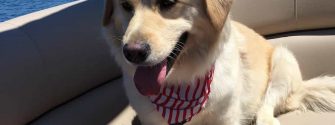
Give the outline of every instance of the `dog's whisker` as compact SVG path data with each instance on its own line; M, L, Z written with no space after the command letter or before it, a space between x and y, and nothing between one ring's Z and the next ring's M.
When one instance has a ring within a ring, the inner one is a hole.
M177 44L185 45L184 44L186 43L181 42L177 42Z
M177 43L180 44L184 45L186 43L180 42Z
M180 43L175 44L177 45L180 46L184 46Z
M182 48L177 47L173 50L180 51L182 51L184 49Z
M176 47L183 48L184 48L184 46L179 44L176 44Z
M111 36L113 37L122 38L121 36Z
M177 56L179 55L173 52L170 53L174 55L172 56Z
M114 38L114 40L121 41L123 40L117 39Z
M177 47L181 49L185 48L184 47L180 45L177 44L176 47L177 49Z
M122 41L122 39L116 38L113 37L113 39L118 41Z
M177 58L170 56L167 57L173 60L175 60Z
M123 37L113 36L112 37L112 38L119 41L123 41L122 38Z
M184 43L177 43L176 45L183 47L184 45Z

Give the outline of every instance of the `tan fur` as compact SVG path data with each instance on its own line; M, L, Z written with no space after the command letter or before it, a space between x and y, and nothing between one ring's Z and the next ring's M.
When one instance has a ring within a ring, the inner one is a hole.
M205 0L205 6L207 10L207 12L213 25L217 28L218 31L221 31L225 23L226 18L230 10L231 4L232 4L232 0Z
M194 78L203 76L211 66L215 65L215 71L213 80L211 93L208 102L202 112L198 114L190 121L185 125L235 125L250 124L254 122L258 125L280 125L279 121L274 116L295 110L330 111L335 111L335 77L316 78L309 81L303 81L301 75L298 63L292 53L285 48L281 47L274 47L261 36L249 28L237 22L232 21L229 17L229 11L233 0L179 0L177 4L172 8L166 11L162 11L157 5L157 0L128 0L134 7L134 12L125 12L120 5L124 0L106 0L106 7L103 22L103 32L107 41L111 46L113 55L123 71L124 84L130 103L137 113L143 125L166 125L166 121L161 116L152 105L148 98L140 94L134 85L133 78L137 66L126 61L122 52L122 48L124 44L135 42L146 42L151 46L152 52L144 64L150 66L155 65L167 58L177 44L179 38L183 32L189 32L189 37L187 42L176 60L166 79L167 85L171 84L190 83Z
M237 22L232 23L237 27L240 33L244 35L246 41L242 43L241 44L239 48L240 49L241 59L242 59L244 68L248 69L245 74L247 76L247 80L248 82L244 85L249 88L246 90L251 92L249 93L255 93L253 98L249 98L255 102L253 105L248 104L248 109L244 109L247 110L254 109L249 107L255 107L259 105L265 94L270 80L271 68L271 59L274 47L267 41L265 39L249 28Z

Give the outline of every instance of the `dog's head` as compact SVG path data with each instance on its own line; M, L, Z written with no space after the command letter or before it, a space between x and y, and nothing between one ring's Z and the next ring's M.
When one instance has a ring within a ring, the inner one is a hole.
M220 35L225 24L228 15L232 0L106 0L104 17L103 19L104 33L108 41L112 44L113 53L120 65L124 67L134 67L134 79L143 80L144 75L156 77L158 82L178 83L180 81L187 81L191 80L195 77L200 76L206 72L214 62L218 48Z

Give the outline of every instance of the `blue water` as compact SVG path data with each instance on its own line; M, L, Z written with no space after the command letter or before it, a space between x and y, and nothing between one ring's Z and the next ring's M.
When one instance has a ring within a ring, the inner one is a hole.
M40 10L55 6L69 2L76 1L74 0L0 0L0 22L2 22L19 16L23 15Z

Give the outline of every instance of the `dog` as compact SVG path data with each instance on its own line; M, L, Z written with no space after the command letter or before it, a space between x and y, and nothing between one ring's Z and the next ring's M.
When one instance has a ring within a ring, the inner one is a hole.
M261 125L280 125L275 116L298 110L303 111L335 111L335 77L318 77L307 81L303 81L297 60L291 52L284 47L272 45L261 36L249 28L231 19L229 13L233 0L106 0L103 21L103 33L111 48L112 54L122 70L125 90L131 105L137 113L142 125L244 125L254 124Z

